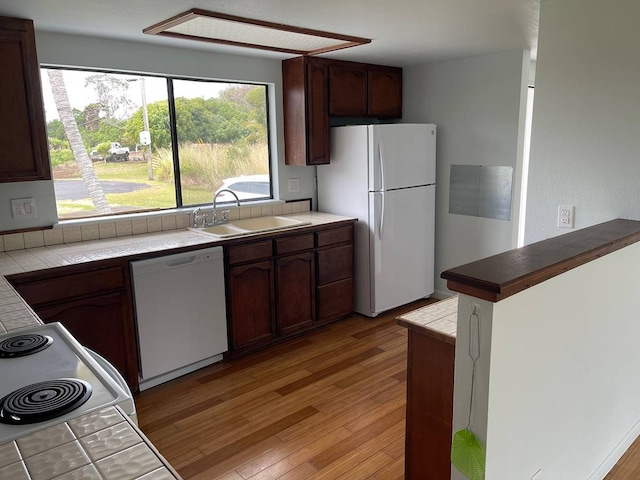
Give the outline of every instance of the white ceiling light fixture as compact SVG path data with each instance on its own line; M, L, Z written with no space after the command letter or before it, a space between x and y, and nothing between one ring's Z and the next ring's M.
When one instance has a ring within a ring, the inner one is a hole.
M313 55L370 43L370 39L344 35L252 19L198 9L192 9L144 29L142 33L166 36L183 39L203 41L250 48L254 48L300 55Z

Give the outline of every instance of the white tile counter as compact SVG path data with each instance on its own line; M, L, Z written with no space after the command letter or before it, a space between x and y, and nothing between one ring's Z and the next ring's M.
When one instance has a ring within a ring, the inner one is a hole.
M168 250L198 246L213 246L229 240L204 233L183 229L89 241L69 243L25 249L20 249L0 252L0 275L6 276L13 274L84 263L94 261L145 254L156 252L166 254ZM247 240L275 234L292 232L303 229L343 221L353 220L354 218L310 211L286 216L310 224L278 231L274 231L252 234L234 238L234 241L242 238Z
M163 480L180 478L177 474L162 458L138 429L132 425L117 407L108 407L0 445L0 479L23 480L134 480Z
M420 308L404 314L396 318L398 324L407 328L415 330L432 337L454 345L456 337L457 325L458 297L455 296Z

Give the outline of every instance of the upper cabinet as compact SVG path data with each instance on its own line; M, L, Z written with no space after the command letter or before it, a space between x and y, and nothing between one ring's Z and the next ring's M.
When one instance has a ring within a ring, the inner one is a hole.
M46 180L51 178L40 78L40 70L37 58L33 22L28 20L0 17L0 57L2 61L2 68L0 72L0 140L0 181L6 182L11 181Z
M285 164L290 165L317 165L329 163L329 116L339 116L385 118L400 118L402 114L402 69L390 67L312 57L298 57L283 61L283 94L285 137Z
M283 62L283 95L286 163L290 165L317 165L329 163L329 118L328 105L329 101L328 72L328 66L319 59L304 56L291 59Z
M376 117L398 118L402 116L402 70L398 68L370 66L367 71L368 77L368 115Z
M329 76L330 96L329 110L331 115L340 116L364 116L368 115L367 70L359 66L338 64L334 64L329 67L330 78Z
M329 96L330 100L329 113L334 116L350 116L384 118L400 118L402 114L402 69L398 68L345 62L333 63L329 67Z

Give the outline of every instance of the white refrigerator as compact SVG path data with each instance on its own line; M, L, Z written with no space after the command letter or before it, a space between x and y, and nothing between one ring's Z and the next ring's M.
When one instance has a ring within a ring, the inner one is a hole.
M337 127L331 128L331 164L317 167L318 197L318 211L356 217L354 251L355 261L355 310L363 315L374 317L385 311L421 298L429 297L434 291L435 164L436 126L432 124L387 124Z

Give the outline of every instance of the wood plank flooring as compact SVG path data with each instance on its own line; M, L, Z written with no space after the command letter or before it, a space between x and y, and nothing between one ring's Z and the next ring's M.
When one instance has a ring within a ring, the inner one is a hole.
M604 479L606 480L635 480L640 479L640 438L639 436L619 461Z
M394 324L396 316L419 307L428 302L417 302L372 319L357 315L271 348L231 362L222 362L141 393L136 398L140 427L184 479L257 480L349 479L394 480L403 478L405 423L407 330ZM638 439L604 480L640 480L640 439Z
M140 427L165 457L185 479L259 480L272 479L352 479L391 480L403 478L405 422L407 330L395 324L395 316L433 301L419 301L372 319L357 315L247 357L214 365L141 393L136 398Z

